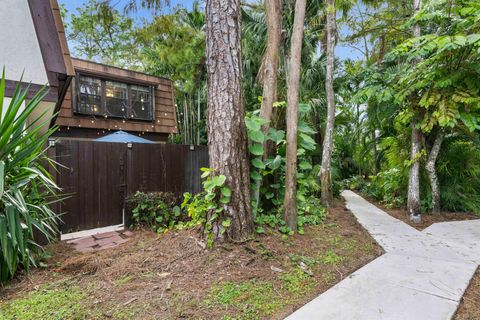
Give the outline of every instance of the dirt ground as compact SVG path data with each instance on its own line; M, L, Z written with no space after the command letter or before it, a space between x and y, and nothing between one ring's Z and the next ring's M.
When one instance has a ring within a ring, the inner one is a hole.
M479 219L479 217L473 214L460 212L443 212L438 215L426 214L422 214L422 223L418 224L414 224L410 222L406 209L395 209L387 208L379 202L369 199L374 204L394 217L405 222L421 231L434 223L440 222L457 221ZM467 289L460 305L454 318L454 320L480 320L480 268L476 273L471 283Z
M47 249L54 255L46 261L48 268L34 270L30 275L21 276L10 285L0 291L0 315L2 307L11 318L19 306L11 307L29 297L47 292L75 289L80 293L83 314L78 318L102 319L281 319L329 288L360 267L382 254L382 250L358 223L339 200L322 225L307 227L304 234L287 237L272 231L246 243L217 245L213 250L205 250L196 230L169 232L161 236L145 231L136 231L130 241L114 249L92 253L80 254L64 243L52 245Z
M480 217L471 213L461 212L442 212L437 215L427 213L422 215L422 222L419 224L415 224L410 221L409 216L405 208L388 208L383 204L375 200L364 195L361 195L366 199L391 215L396 218L400 220L421 231L434 223L441 222L470 220L479 219Z

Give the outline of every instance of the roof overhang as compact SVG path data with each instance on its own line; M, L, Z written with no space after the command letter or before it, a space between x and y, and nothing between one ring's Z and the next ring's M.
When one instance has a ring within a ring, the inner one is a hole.
M56 114L60 108L72 78L75 74L68 47L60 11L57 0L28 0L31 14L44 64L46 70L50 88L49 91L54 91L48 94L57 94L56 104L54 113ZM50 123L53 125L54 121Z

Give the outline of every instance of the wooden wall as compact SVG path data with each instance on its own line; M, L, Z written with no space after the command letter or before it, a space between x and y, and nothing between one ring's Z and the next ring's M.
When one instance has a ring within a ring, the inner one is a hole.
M187 145L153 144L133 144L130 149L127 144L89 141L82 141L68 139L57 141L54 146L48 149L48 156L58 164L56 168L50 168L50 172L67 197L63 202L55 204L53 209L58 213L63 213L62 219L64 223L61 228L64 233L122 224L123 220L129 226L131 214L126 200L138 191L147 192L172 192L180 195L185 192L198 193L202 191L201 178L201 167L208 167L208 151L206 146L196 146L193 150Z
M155 90L155 103L154 107L155 121L143 121L127 120L89 116L77 115L73 114L73 84L68 90L56 120L56 125L67 128L76 128L77 130L82 128L104 130L123 130L125 131L149 134L166 134L177 133L177 126L174 101L174 95L173 84L171 80L156 77L141 73L78 59L72 59L76 72L88 75L129 83L154 86Z

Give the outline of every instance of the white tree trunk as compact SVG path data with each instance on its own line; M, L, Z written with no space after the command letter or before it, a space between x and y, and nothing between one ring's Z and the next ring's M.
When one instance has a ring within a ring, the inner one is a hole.
M420 159L422 134L421 130L417 128L417 121L413 119L411 126L412 130L411 153L411 162L412 162L409 173L408 197L407 204L407 209L410 215L410 220L415 223L421 223L420 196L420 171L419 173L420 165L419 163ZM417 23L413 25L413 37L418 38L421 34L420 25ZM421 8L421 0L413 0L413 4L414 16ZM414 61L413 64L417 63L419 61Z
M441 149L445 134L443 129L440 128L436 136L432 147L429 153L425 167L429 177L432 195L432 213L437 214L441 213L441 196L439 182L437 174L436 166L436 162Z
M321 189L321 199L323 204L328 207L332 205L333 199L331 175L331 166L333 146L334 127L336 106L335 105L335 100L333 84L334 76L334 54L336 38L336 19L335 0L326 0L327 24L327 30L326 49L327 53L326 68L326 74L325 87L327 99L327 119L322 154L322 161L320 173Z

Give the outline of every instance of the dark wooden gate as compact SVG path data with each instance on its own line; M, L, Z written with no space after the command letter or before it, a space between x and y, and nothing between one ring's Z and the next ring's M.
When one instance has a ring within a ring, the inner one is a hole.
M71 140L61 140L56 142L54 147L50 149L50 157L55 159L58 164L57 171L53 173L58 184L68 198L57 205L57 212L64 213L63 220L62 233L66 233L103 227L123 224L129 217L126 204L126 198L138 191L149 192L161 191L179 193L187 192L196 193L201 191L200 167L208 167L208 155L207 148L203 146L196 146L156 144L129 144Z

